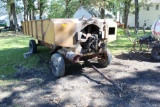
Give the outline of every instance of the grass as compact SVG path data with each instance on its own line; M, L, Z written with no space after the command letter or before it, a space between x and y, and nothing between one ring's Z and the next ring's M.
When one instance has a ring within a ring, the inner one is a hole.
M112 42L108 44L108 48L111 50L112 54L119 54L123 52L129 52L131 49L133 45L133 44L128 38L127 34L124 33L124 30L119 28L117 34L117 40ZM144 36L144 35L143 31L139 31L138 35L137 36L134 32L134 30L130 30L131 36L130 36L132 40L136 39L137 37ZM150 33L149 29L147 32L146 30L146 35L149 35ZM138 46L137 47L138 49Z
M4 83L3 78L13 77L16 71L17 72L20 67L22 67L26 69L36 69L43 70L48 67L50 67L49 64L45 63L46 61L49 62L50 60L51 55L49 53L50 51L51 50L45 47L38 47L38 53L32 55L30 58L26 59L23 57L23 53L28 52L28 43L30 39L34 39L33 38L19 34L16 36L15 34L8 32L2 32L4 33L0 33L0 84ZM128 39L123 32L123 29L118 29L118 33L117 40L108 44L109 49L111 50L112 54L118 54L122 52L126 52L130 50L131 50L132 44ZM131 30L131 38L134 39L137 37L134 34L133 30ZM139 36L142 36L143 34L142 30L139 34ZM149 34L149 31L146 33ZM8 82L10 82L9 80Z
M26 68L26 69L39 68L43 64L45 63L39 64L40 60L45 59L43 60L47 59L49 60L50 58L49 49L44 47L38 47L39 52L35 55L32 55L30 58L26 59L23 57L23 53L28 52L28 43L30 39L34 39L28 36L20 36L12 35L12 33L7 33L5 32L0 34L0 79L7 77L12 77L15 72L16 72L18 68L22 66ZM0 82L1 84L1 80Z

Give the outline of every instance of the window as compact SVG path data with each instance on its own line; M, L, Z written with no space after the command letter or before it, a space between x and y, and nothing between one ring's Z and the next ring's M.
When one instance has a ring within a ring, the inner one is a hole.
M147 6L147 11L149 11L149 6Z
M156 5L156 10L159 10L159 5Z

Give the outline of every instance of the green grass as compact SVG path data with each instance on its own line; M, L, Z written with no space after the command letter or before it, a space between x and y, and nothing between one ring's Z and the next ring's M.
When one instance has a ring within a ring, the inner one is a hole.
M124 30L119 28L117 34L117 40L112 42L108 44L108 47L112 53L113 54L119 54L123 52L129 52L132 48L133 44L128 38L127 34L124 33ZM131 36L130 36L132 40L136 39L137 37L144 36L143 31L139 31L138 35L135 34L133 30L129 30L131 34ZM149 35L150 33L149 29L147 32L146 30L146 35ZM138 49L138 46L137 47Z
M17 68L21 66L25 67L27 69L35 68L39 68L39 67L44 65L43 61L40 65L40 60L44 59L44 60L48 59L49 60L50 58L49 49L44 47L38 47L38 53L36 55L32 55L30 58L26 59L23 57L23 53L28 52L29 48L28 47L28 43L30 39L34 39L28 36L26 36L18 35L18 36L10 34L11 33L1 33L0 36L0 79L6 77L12 77L14 73L18 70Z
M26 59L23 57L23 53L28 52L29 48L28 47L28 43L30 39L34 39L33 38L19 34L16 36L15 34L8 32L4 33L0 33L0 81L1 79L0 84L2 83L2 79L4 78L11 77L18 71L19 67L22 67L29 70L30 69L43 70L48 67L50 67L49 64L46 63L46 61L49 62L50 60L51 55L50 54L49 55L50 49L47 48L42 46L43 47L38 47L38 53L32 55L30 58ZM129 41L127 36L124 34L123 29L118 29L118 33L117 40L108 44L109 49L111 50L112 54L118 54L122 52L122 51L125 52L130 51L132 46L132 42ZM131 32L131 38L134 39L137 37L135 35L132 29ZM142 30L139 34L139 36L142 36L143 34ZM147 33L149 36L149 31Z

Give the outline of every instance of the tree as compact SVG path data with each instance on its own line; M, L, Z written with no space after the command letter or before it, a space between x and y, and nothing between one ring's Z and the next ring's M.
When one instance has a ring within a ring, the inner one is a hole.
M56 0L52 1L50 6L48 8L49 12L47 13L49 14L48 17L51 18L64 18L65 16L65 8L64 4L65 6L65 1L63 0Z
M6 7L9 17L10 25L10 29L15 31L16 32L18 28L17 18L16 13L16 11L15 0L1 0L6 3ZM14 22L14 23L13 24L13 22Z
M28 5L28 1L26 0L22 0L24 7L23 12L24 10L24 21L28 20L28 16L27 18L28 14L27 9Z
M16 32L18 28L17 18L16 13L15 2L11 2L10 9L11 7L11 13L13 14L14 24L14 31Z
M42 16L44 12L44 11L47 7L47 0L39 0L39 7L40 19L44 18Z
M24 21L29 20L35 20L36 18L35 14L37 10L35 5L35 1L37 0L22 0L24 7L23 6L24 17Z
M135 0L135 33L139 32L138 31L139 25L139 5L138 0Z
M127 28L128 26L128 16L130 11L131 1L133 0L124 0L124 28Z
M65 12L66 14L66 18L69 18L69 14L68 13L69 7L68 7L71 0L65 0L66 4L66 8L65 6L66 10Z
M29 15L29 20L34 20L35 18L35 10L36 12L35 3L34 5L35 0L27 0L26 4L27 2L27 18Z

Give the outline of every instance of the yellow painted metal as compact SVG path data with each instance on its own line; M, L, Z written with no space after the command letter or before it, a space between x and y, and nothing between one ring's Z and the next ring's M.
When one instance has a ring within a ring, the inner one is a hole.
M25 22L22 23L23 29L23 33L26 34L26 31Z
M28 22L27 20L25 24L26 30L26 35L29 35L29 29L28 31L29 25L28 27Z
M73 36L75 35L76 31L76 23L73 22L76 20L66 19L48 19L46 20L39 20L27 21L23 22L23 33L27 35L32 36L37 39L45 43L60 46L69 47L73 47Z
M32 35L32 30L31 21L29 21L28 24L29 28L28 35Z
M46 30L45 29L43 33L44 37L44 42L46 43L55 45L55 41L54 40L55 36L54 31L54 25L50 20L49 22L45 21L44 24L45 22L44 27ZM48 25L48 26L47 27L47 25Z
M69 20L65 22L66 21L59 22L61 21L57 22L54 21L56 20L52 20L52 22L55 22L54 25L54 29L55 33L54 31L55 37L55 44L61 46L67 46L72 47L73 45L73 38L76 32L76 23L73 23L72 20Z
M35 39L36 37L36 23L35 22L37 21L32 21L32 30L33 34L32 34Z
M77 19L46 19L44 20L40 20L24 21L22 25L23 25L23 30L24 34L31 36L38 40L43 42L44 43L51 45L55 45L65 47L69 47L74 48L75 46L75 44L74 37L77 32L81 32L82 29L87 26L92 24L93 26L94 22L84 24L83 22ZM111 20L106 20L106 36L103 36L103 38L107 38L108 42L115 40L116 40L117 28L117 26L115 22ZM100 31L102 31L102 35L104 35L103 25L104 21L103 19L97 19L95 23L97 23L94 25L98 26Z

